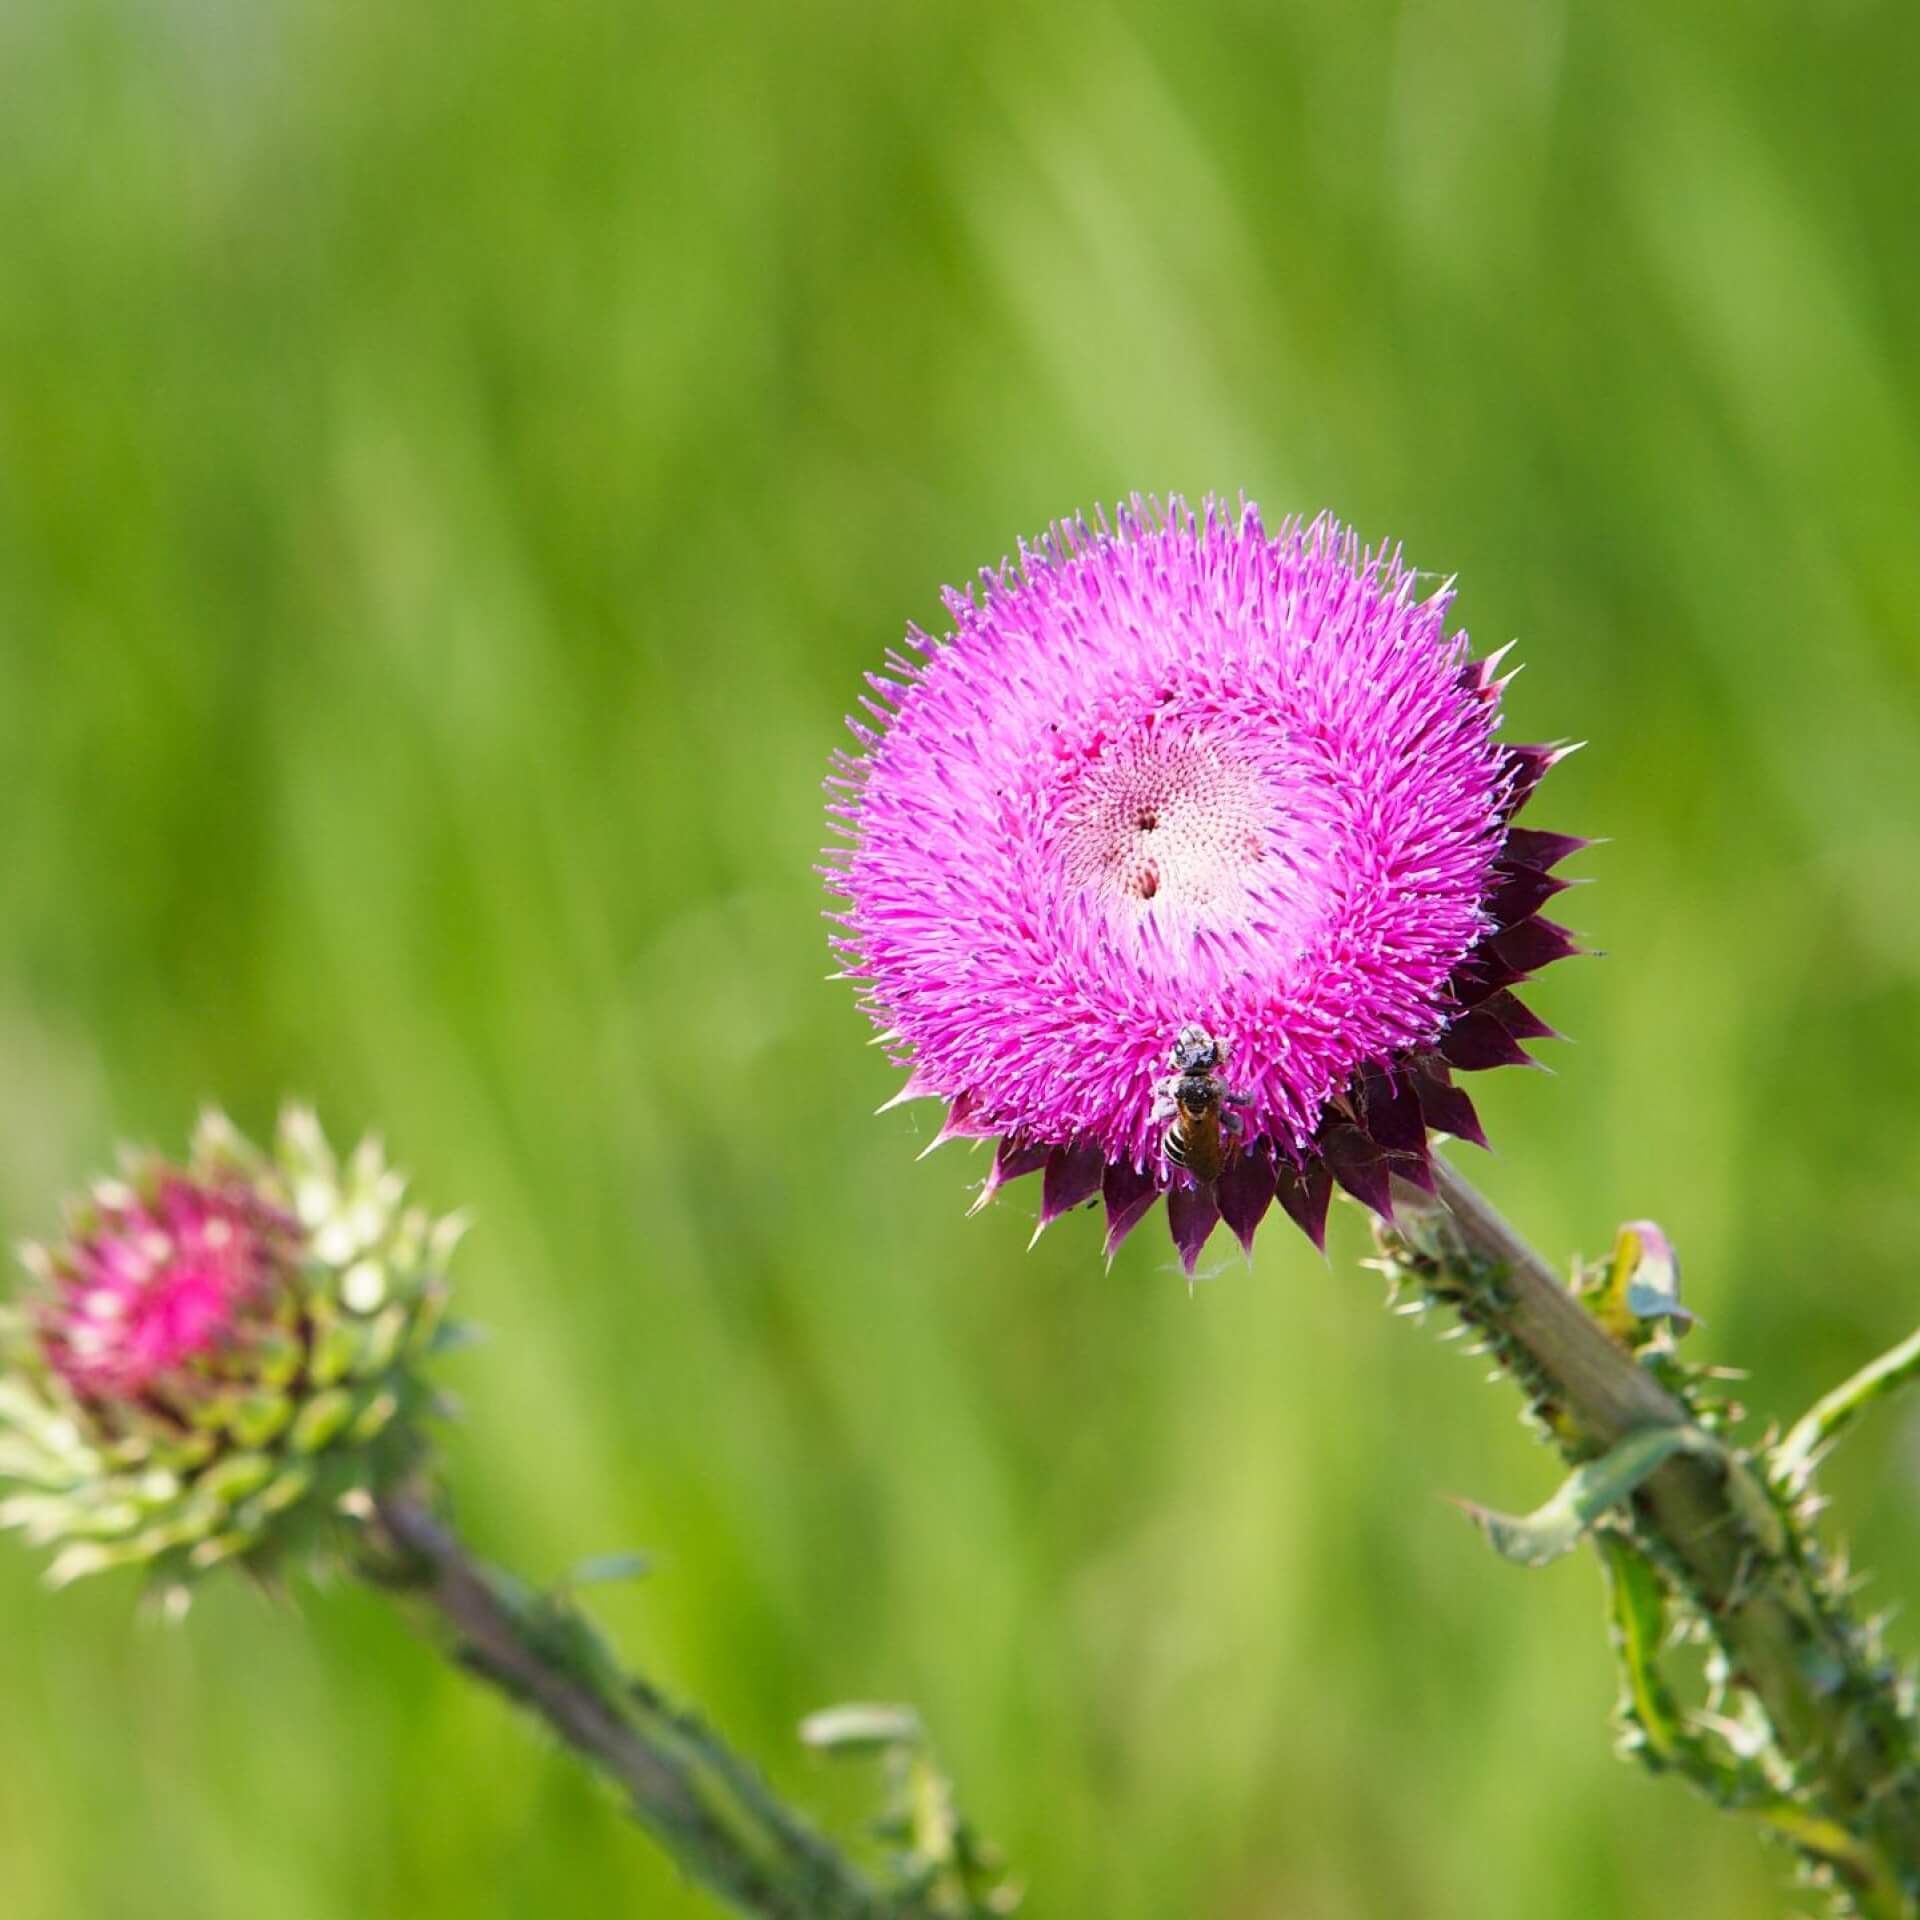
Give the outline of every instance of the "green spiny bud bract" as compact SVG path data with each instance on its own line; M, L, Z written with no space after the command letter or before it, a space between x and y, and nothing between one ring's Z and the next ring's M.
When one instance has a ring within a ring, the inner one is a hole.
M261 1153L216 1112L203 1118L184 1168L144 1155L70 1206L62 1240L23 1251L31 1282L0 1327L0 1522L55 1550L48 1577L55 1585L121 1565L143 1565L168 1592L184 1596L191 1578L231 1559L262 1573L325 1545L347 1518L419 1461L421 1418L435 1407L416 1365L435 1341L447 1297L445 1268L463 1223L405 1204L404 1181L371 1138L341 1163L308 1110L284 1113L272 1154Z

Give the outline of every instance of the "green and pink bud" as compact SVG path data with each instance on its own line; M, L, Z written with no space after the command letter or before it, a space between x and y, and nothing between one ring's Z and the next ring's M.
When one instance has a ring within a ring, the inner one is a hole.
M435 1405L417 1365L436 1340L447 1297L445 1268L461 1226L406 1204L404 1182L370 1140L341 1164L309 1112L288 1110L270 1156L249 1145L219 1114L204 1119L184 1167L145 1155L71 1207L62 1238L24 1251L31 1282L0 1330L0 1522L55 1550L48 1577L58 1583L121 1565L144 1565L164 1587L183 1594L190 1579L230 1559L267 1573L289 1557L325 1547L351 1514L419 1463L422 1419Z

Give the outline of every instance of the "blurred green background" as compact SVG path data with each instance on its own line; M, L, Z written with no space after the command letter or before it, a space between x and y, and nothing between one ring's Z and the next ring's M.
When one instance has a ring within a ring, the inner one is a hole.
M847 1695L921 1702L976 1814L1029 1876L1035 1918L1752 1915L1787 1910L1783 1858L1610 1756L1598 1577L1585 1555L1533 1576L1495 1562L1441 1495L1532 1505L1550 1470L1473 1365L1384 1313L1351 1216L1326 1267L1279 1231L1189 1295L1156 1231L1103 1273L1090 1220L1026 1253L1030 1195L967 1224L964 1149L914 1164L930 1109L870 1117L893 1085L823 947L818 780L864 669L953 582L1059 513L1137 488L1248 491L1272 514L1327 505L1462 583L1461 617L1483 644L1522 637L1513 737L1589 736L1537 808L1540 823L1606 836L1567 915L1608 952L1543 984L1557 1073L1482 1081L1492 1191L1549 1249L1599 1251L1623 1215L1654 1214L1678 1237L1709 1345L1785 1413L1912 1324L1920 1224L1920 264L1912 6L1631 3L815 7L16 0L0 14L0 1231L33 1233L122 1133L178 1143L203 1097L262 1128L283 1089L310 1094L339 1131L378 1124L432 1199L473 1208L464 1300L496 1337L455 1369L469 1416L448 1444L470 1532L536 1576L632 1544L662 1566L604 1609L637 1661L760 1754L781 1785L851 1822L862 1788L797 1751L795 1719ZM707 1913L563 1755L435 1664L372 1596L334 1590L281 1610L217 1584L180 1632L136 1620L126 1583L47 1597L15 1546L0 1551L0 1904L14 1920ZM1913 1431L1884 1420L1834 1476L1876 1600L1920 1593Z

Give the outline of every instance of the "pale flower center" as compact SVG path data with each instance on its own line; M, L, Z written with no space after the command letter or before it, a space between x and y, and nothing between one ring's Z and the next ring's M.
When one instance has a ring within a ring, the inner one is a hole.
M1121 745L1087 766L1061 816L1060 858L1071 886L1096 895L1120 916L1210 922L1244 901L1249 871L1267 856L1275 811L1268 784L1252 765L1223 755L1196 736L1177 740L1146 738Z

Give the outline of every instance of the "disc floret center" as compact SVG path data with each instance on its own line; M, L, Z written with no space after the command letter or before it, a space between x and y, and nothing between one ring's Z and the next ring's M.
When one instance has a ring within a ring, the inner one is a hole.
M1103 751L1079 770L1060 810L1058 844L1061 869L1070 890L1088 897L1121 923L1147 917L1213 920L1245 900L1250 877L1267 855L1275 817L1274 802L1260 768L1197 735L1176 739L1145 738Z

